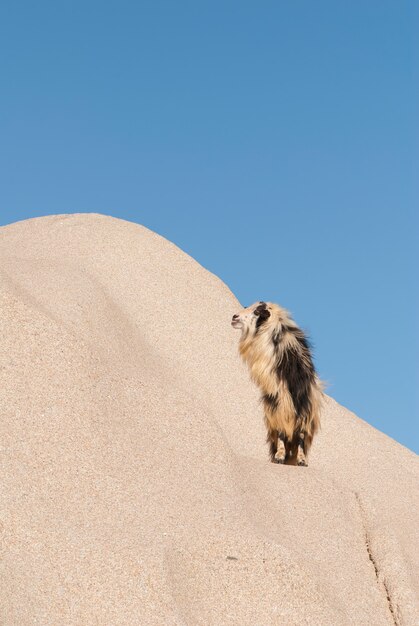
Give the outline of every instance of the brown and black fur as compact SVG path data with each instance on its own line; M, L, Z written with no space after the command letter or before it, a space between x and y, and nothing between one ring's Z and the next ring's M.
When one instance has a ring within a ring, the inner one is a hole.
M232 325L242 330L239 346L240 353L250 370L251 377L261 390L271 461L278 463L296 463L303 466L308 464L306 458L314 437L320 425L320 408L322 397L322 385L316 374L312 358L310 345L304 333L296 324L286 310L273 303L259 302L233 316Z

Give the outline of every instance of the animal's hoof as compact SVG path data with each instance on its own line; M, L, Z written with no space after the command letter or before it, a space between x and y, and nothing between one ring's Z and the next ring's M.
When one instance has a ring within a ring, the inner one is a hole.
M279 464L284 464L285 462L285 458L276 458L276 456L273 460L274 463Z
M299 466L307 467L308 465L305 459L300 459L297 463L298 467Z

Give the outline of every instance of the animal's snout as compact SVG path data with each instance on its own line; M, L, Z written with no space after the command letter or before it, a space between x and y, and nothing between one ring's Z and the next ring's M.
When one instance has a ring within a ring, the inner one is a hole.
M242 323L241 320L240 315L238 314L234 314L232 317L231 326L234 328L240 328Z

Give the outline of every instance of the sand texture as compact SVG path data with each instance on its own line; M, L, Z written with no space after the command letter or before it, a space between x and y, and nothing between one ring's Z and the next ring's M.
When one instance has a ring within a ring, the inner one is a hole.
M321 433L314 442L307 469L269 464L259 395L238 355L239 334L230 327L230 318L241 306L225 284L168 241L137 224L93 214L44 217L0 228L0 326L1 490L0 530L1 580L0 625L5 626L118 626L231 625L250 626L291 625L418 626L418 457L327 397L324 404Z

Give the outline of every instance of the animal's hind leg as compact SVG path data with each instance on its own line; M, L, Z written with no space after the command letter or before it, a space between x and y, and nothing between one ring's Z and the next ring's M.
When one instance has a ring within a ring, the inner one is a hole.
M285 438L283 433L279 431L277 433L277 448L276 453L274 458L274 462L282 464L285 463L286 453Z
M306 466L308 465L306 460L305 449L305 440L306 434L303 430L298 433L297 444L298 442L297 455L297 465L300 466Z

